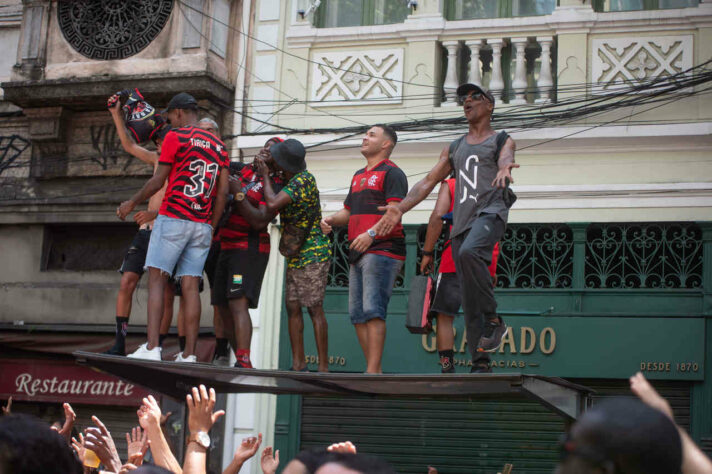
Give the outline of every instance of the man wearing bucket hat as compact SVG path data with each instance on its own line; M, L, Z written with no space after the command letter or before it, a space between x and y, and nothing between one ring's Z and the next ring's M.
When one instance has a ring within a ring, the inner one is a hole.
M495 311L497 307L488 267L491 261L494 245L503 237L509 209L516 198L508 187L512 181L511 170L520 166L514 162L515 142L504 132L497 133L490 125L496 97L489 91L479 85L467 83L458 87L457 94L469 126L468 132L443 149L438 162L423 179L414 185L404 200L397 205L384 206L385 216L373 227L379 235L386 235L399 223L402 215L427 197L438 183L444 180L454 170L456 174L455 199L451 234L453 255L463 291L462 305L465 318L467 340L472 359L472 372L491 372L489 353L499 349L507 327Z
M286 287L285 296L288 318L288 324L293 357L292 370L307 371L304 351L302 307L306 307L312 320L319 359L318 371L328 371L327 338L327 324L323 308L323 303L331 253L329 239L320 231L321 211L319 193L314 176L306 170L305 149L301 142L292 139L271 146L269 151L276 169L284 174L285 188L275 194L268 165L262 160L256 160L257 169L264 179L266 204L269 211L279 212L282 225L282 236L280 242L280 252L287 257Z

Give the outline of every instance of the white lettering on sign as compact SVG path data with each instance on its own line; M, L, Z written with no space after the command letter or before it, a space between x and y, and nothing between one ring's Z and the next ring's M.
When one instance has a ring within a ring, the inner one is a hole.
M134 384L128 384L120 380L116 381L86 380L76 380L66 379L59 381L56 376L52 378L33 378L31 374L27 373L23 373L18 375L15 381L15 386L18 393L23 393L31 397L44 394L98 395L111 396L131 396L134 388Z

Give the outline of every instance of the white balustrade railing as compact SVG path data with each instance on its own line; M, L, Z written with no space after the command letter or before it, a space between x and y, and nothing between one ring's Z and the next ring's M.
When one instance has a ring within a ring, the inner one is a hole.
M447 51L447 66L443 85L444 95L443 105L455 105L457 101L455 91L460 82L460 77L465 77L466 82L486 86L495 96L496 100L503 100L513 105L529 103L545 103L551 101L555 92L552 71L552 49L555 44L555 36L540 36L538 37L510 37L443 41L442 45ZM505 81L502 61L505 54L513 60L509 80ZM467 55L458 54L462 48L469 52L469 69L461 76L457 73L465 68L465 64L458 64L458 60L467 61ZM539 64L538 72L534 62Z

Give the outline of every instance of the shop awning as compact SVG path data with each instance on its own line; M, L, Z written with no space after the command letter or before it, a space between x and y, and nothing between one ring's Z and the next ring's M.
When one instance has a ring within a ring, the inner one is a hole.
M382 398L401 398L405 397L426 398L527 398L536 400L566 418L575 419L589 406L590 389L558 378L519 374L393 374L374 375L345 373L314 373L268 370L225 368L203 363L183 363L141 360L79 351L73 353L78 363L85 364L158 392L181 399L191 387L201 384L211 387L222 393L262 393L322 396L359 395Z

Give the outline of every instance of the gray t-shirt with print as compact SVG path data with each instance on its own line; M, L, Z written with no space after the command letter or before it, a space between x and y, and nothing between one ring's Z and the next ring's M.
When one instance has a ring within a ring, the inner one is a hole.
M508 216L508 208L505 204L503 197L503 189L491 186L498 172L497 155L497 134L493 134L482 142L474 145L468 144L466 136L461 139L451 154L451 165L456 173L456 181L453 214L453 224L450 234L451 238L456 236L468 230L478 215L485 213L497 214L506 224Z

